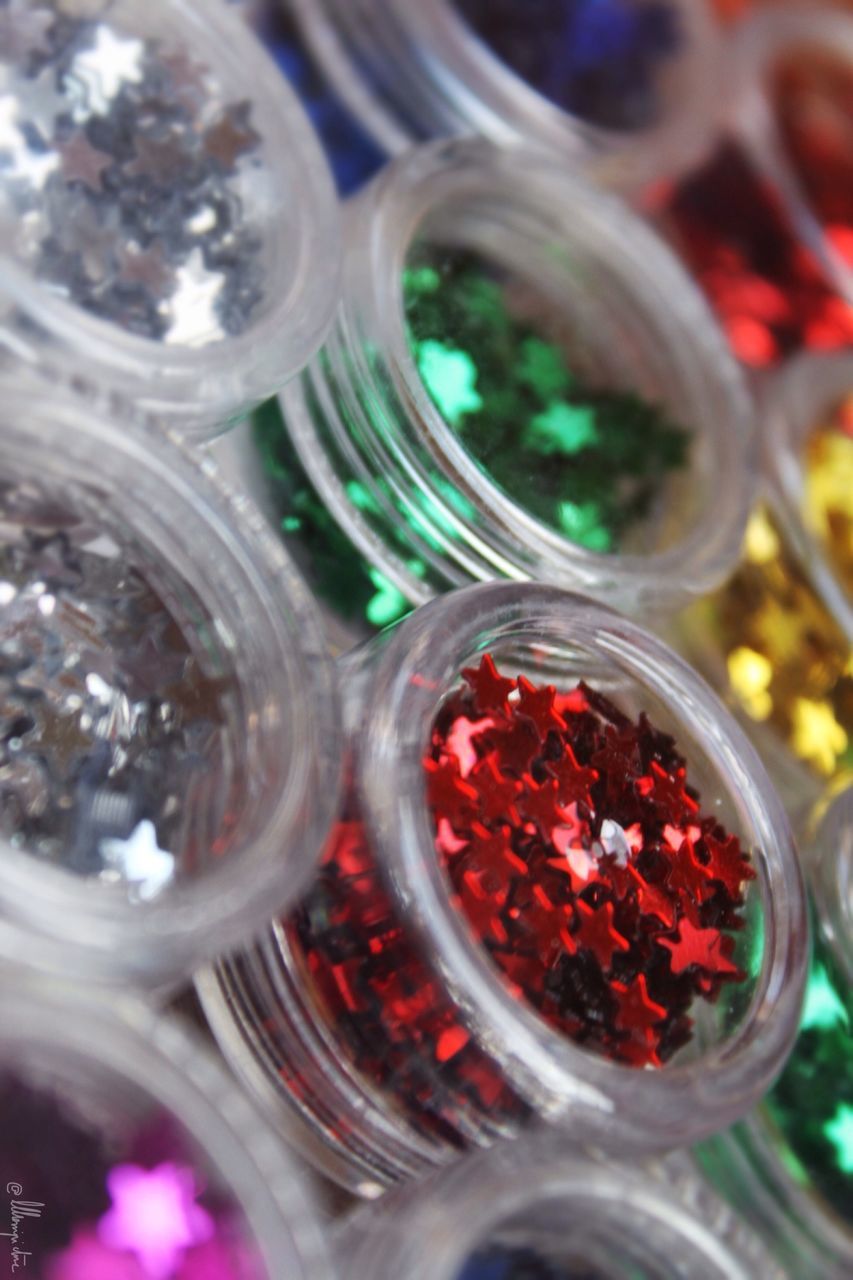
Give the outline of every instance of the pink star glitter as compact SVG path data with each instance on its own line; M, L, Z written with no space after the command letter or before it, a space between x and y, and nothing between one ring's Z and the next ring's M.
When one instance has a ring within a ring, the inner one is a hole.
M131 1251L139 1260L146 1276L154 1280L170 1280L185 1251L210 1239L214 1231L214 1222L205 1210L195 1203L198 1192L192 1169L165 1162L151 1170L132 1165L118 1165L109 1173L107 1182L113 1205L100 1221L98 1231L101 1242L117 1250Z

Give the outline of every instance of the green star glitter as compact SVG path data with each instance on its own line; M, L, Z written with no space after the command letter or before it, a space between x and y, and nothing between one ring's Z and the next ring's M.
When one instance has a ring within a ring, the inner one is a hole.
M398 620L410 611L411 606L391 582L363 558L326 508L307 475L285 429L277 401L271 400L257 410L252 419L253 434L275 506L280 514L281 529L296 560L317 595L339 618L360 630L372 632ZM353 480L348 487L348 497L364 510L372 502L365 488Z
M779 1156L796 1180L819 1195L839 1215L853 1226L853 992L830 949L815 929L813 956L798 1039L782 1075L763 1103L763 1109L779 1141Z
M660 409L630 392L592 388L571 372L562 347L540 334L529 320L529 293L524 301L525 316L514 312L522 306L482 261L469 252L423 245L414 250L404 274L404 300L411 348L425 386L437 408L484 471L511 498L544 523L576 543L599 552L617 552L654 511L668 476L687 464L689 436Z

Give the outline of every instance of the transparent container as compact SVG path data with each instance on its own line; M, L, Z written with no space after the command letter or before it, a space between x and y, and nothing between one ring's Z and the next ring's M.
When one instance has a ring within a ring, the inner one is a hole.
M805 854L814 908L814 947L799 1037L781 1077L759 1107L744 1122L704 1143L696 1152L697 1164L723 1195L758 1228L794 1280L840 1280L853 1270L853 1199L851 1195L850 1120L853 1115L850 1062L853 1039L853 893L853 792L849 788L830 806Z
M208 437L282 386L319 346L328 327L338 287L339 221L331 177L308 118L258 40L225 4L202 10L190 0L172 0L153 7L137 0L95 0L82 6L47 0L32 14L18 6L5 17L0 73L4 105L3 149L7 157L0 176L0 347L50 381L73 381L180 425L190 436Z
M695 1175L667 1173L659 1166L609 1162L538 1136L475 1155L415 1186L390 1193L377 1204L362 1208L340 1227L338 1253L359 1280L385 1280L404 1275L414 1280L479 1280L512 1274L513 1262L520 1274L566 1280L579 1276L610 1280L752 1280L756 1277L782 1280L783 1274L754 1235Z
M811 487L825 484L830 463L810 456L809 447L845 400L853 402L853 354L844 352L823 357L806 354L794 361L776 379L763 434L765 468L772 487L773 498L788 539L806 568L811 582L852 647L853 643L853 585L849 585L852 564L834 560L831 541L820 526L833 522L835 513L816 510ZM853 521L853 498L835 503L839 519L848 513ZM838 485L844 484L846 473L841 466L850 467L849 457L837 459ZM846 545L850 537L845 538L844 559L853 561ZM821 475L813 474L820 467Z
M770 182L784 205L798 239L811 251L831 284L848 303L853 303L853 256L842 252L834 237L834 222L850 228L853 208L844 194L850 181L843 137L835 142L836 154L826 148L827 137L849 117L849 96L853 82L853 16L836 7L798 1L751 14L734 35L731 52L736 83L736 128L759 175ZM818 130L812 137L820 140L820 152L811 156L806 133L810 123L803 117L815 108L800 102L800 119L794 114L787 123L780 96L780 74L796 66L798 77L810 76L809 66L847 79L848 102L839 101L837 126L827 119L824 103L823 138ZM828 201L823 197L831 185L837 193Z
M335 1274L308 1185L264 1121L205 1047L176 1020L166 1019L139 1003L110 1004L51 983L19 979L6 982L0 998L0 1109L3 1115L4 1226L8 1238L0 1240L0 1255L11 1254L13 1272L61 1280L131 1277L182 1280L209 1274L225 1280L272 1280L277 1277L329 1280ZM9 1234L9 1212L20 1211Z
M720 582L736 559L756 481L752 409L741 376L699 293L668 251L620 202L527 153L500 150L480 140L424 145L392 164L349 206L343 296L327 346L279 397L284 423L274 482L291 489L280 518L296 544L305 540L302 499L291 492L296 469L360 557L404 601L419 605L441 590L495 577L542 580L595 595L629 612L656 613L674 609ZM487 342L492 322L509 326L512 355L482 367L480 381L471 383L473 357L454 348L453 315L445 341L414 339L419 281L442 281L429 301L440 307L449 287L488 291ZM636 467L620 466L602 426L594 475L610 513L605 552L581 481L589 424L578 420L571 397L580 385L588 403L597 397L614 411L621 449L641 449ZM489 454L489 430L503 390L500 371L520 367L521 348L550 361L569 390L548 390L536 365L523 392L548 408L539 416L526 400L521 435L536 434L536 445L516 444L512 415L500 453ZM679 460L655 461L639 511L612 539L611 524L638 497L631 488L653 439L662 451L664 429L678 439ZM436 355L451 359L447 384L425 362ZM482 441L468 442L473 405ZM498 387L487 399L485 372ZM559 436L565 414L571 440ZM552 508L537 505L546 488ZM335 609L334 582L325 595ZM625 401L641 421L626 418Z
M223 488L209 462L192 457L159 430L132 429L119 415L103 421L83 401L44 397L37 385L5 381L0 412L0 706L0 952L5 960L101 981L161 986L186 977L201 961L254 932L309 882L335 810L339 769L337 696L318 617L295 569L252 505Z
M620 1153L675 1147L724 1126L758 1099L783 1062L796 1027L806 960L807 930L799 869L784 813L753 750L719 703L687 666L635 624L592 602L542 585L482 584L434 601L342 661L351 788L320 876L297 912L196 980L206 1014L227 1059L268 1108L271 1119L328 1175L363 1195L452 1158L459 1147L485 1145L536 1118ZM499 668L547 677L565 688L581 676L631 717L644 710L661 733L674 735L704 807L751 851L756 878L748 886L735 956L743 977L713 1004L695 1001L693 1036L660 1068L637 1069L580 1043L550 1022L505 978L460 910L436 845L423 766L438 709L466 666L491 653Z
M665 5L677 33L669 56L661 56L651 78L654 102L647 119L629 119L639 93L625 93L625 122L601 124L578 104L565 105L509 65L450 0L427 0L418 6L399 0L289 0L319 65L355 117L389 155L399 153L415 142L442 136L479 134L501 144L525 142L569 160L590 162L604 182L625 189L672 177L697 161L712 141L720 113L719 84L723 47L716 21L706 5L680 0ZM628 0L627 11L649 9L649 4ZM600 33L589 37L593 42L607 39ZM572 51L571 37L566 36L566 53ZM610 103L617 91L611 86Z
M853 450L845 425L844 407L853 387L853 359L844 352L830 355L803 354L765 382L761 396L761 435L765 477L761 501L750 519L739 566L719 591L698 603L675 622L679 644L710 681L751 721L751 732L798 824L806 821L828 784L836 790L853 781L853 609L848 582L851 562L849 529L853 512L849 474Z

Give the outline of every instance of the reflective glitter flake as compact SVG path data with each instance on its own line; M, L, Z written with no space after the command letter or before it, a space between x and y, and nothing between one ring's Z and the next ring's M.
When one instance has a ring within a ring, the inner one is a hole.
M689 1010L695 996L715 1001L724 982L740 982L745 976L732 958L745 885L755 874L737 839L702 811L671 740L656 731L644 715L634 724L599 694L581 685L567 695L520 677L517 682L502 679L488 654L440 713L425 767L431 779L429 801L443 838L436 842L463 911L497 966L553 1026L590 1047L629 1065L659 1066L691 1037ZM462 783L457 724L473 722L487 710L490 724L465 741L467 778ZM511 733L536 726L536 740L520 768L517 753L502 750ZM471 748L480 762L468 769Z

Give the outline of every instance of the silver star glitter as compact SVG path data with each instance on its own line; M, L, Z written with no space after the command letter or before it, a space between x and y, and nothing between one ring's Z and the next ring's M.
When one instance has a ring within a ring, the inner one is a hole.
M27 0L11 0L5 8L0 8L0 59L11 62L24 59L31 54L47 50L47 33L56 17L49 9L34 6Z
M63 503L29 485L0 480L0 834L25 851L55 861L78 873L124 884L131 899L146 899L162 891L182 871L185 848L206 849L227 830L234 808L233 757L222 739L234 688L230 679L210 674L141 568L147 561L140 549L63 511ZM167 588L169 598L187 593Z
M37 23L30 31L41 47L0 64L0 199L6 244L42 285L106 321L150 339L197 348L245 331L263 297L262 239L249 215L258 193L250 179L261 158L261 143L248 102L228 100L213 74L182 45L133 35L110 25L111 7L99 0L55 0L49 11L60 15L52 24ZM0 14L7 18L25 9L0 1ZM49 9L37 2L25 12Z
M166 333L166 340L169 344L193 347L203 346L224 336L216 311L215 304L222 291L225 281L221 272L211 272L205 266L202 251L197 248L188 257L185 265L176 271L177 289L169 301L168 308L171 318L171 323Z
M70 99L74 119L79 123L87 120L94 115L108 115L114 100L126 84L139 84L143 79L142 63L145 47L141 40L123 39L115 34L108 25L101 24L95 29L95 45L77 54L63 82L63 86Z

